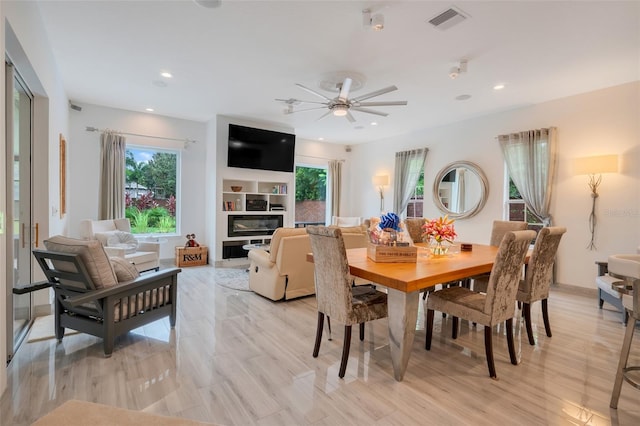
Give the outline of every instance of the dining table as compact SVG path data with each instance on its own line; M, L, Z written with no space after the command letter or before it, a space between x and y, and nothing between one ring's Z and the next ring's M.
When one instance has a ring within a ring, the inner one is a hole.
M399 263L375 262L367 256L367 248L346 249L350 274L387 288L389 343L394 376L397 381L402 381L408 364L414 339L419 305L419 294L423 291L428 290L439 284L460 280L491 272L499 247L479 244L471 244L471 251L460 251L458 246L451 247L446 255L433 256L427 244L417 243L417 262ZM311 252L306 260L314 261ZM525 262L529 260L527 255Z

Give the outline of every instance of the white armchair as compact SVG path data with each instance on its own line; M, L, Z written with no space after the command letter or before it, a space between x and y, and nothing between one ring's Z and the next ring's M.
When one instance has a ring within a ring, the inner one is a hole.
M82 220L80 223L80 237L86 240L100 240L108 256L123 258L133 264L139 272L151 270L159 270L159 261L160 243L156 242L148 242L138 241L131 233L131 228L129 219L123 218L124 219L102 220Z

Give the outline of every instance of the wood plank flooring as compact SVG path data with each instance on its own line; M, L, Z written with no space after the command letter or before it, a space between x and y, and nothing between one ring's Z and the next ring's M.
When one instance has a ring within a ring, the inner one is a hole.
M595 297L552 289L549 306L553 338L545 336L539 302L531 306L537 345L529 346L522 320L514 321L519 366L510 365L503 326L494 329L494 350L499 381L488 378L482 328L475 328L463 320L457 341L451 339L451 322L437 314L431 351L424 351L424 316L421 306L414 345L404 382L394 381L389 351L386 319L368 324L364 343L353 333L350 358L344 380L338 378L342 341L343 325L333 324L333 341L323 340L318 359L312 357L316 316L314 296L277 304L250 292L235 291L215 284L212 266L184 268L180 280L177 328L171 331L167 318L118 338L112 358L104 358L100 339L81 334L65 337L60 345L54 339L23 344L8 369L8 388L0 400L0 425L28 425L69 399L79 399L118 407L227 425L537 425L640 425L640 392L625 382L617 411L609 409L609 402L624 329L619 314L607 305L600 311ZM631 364L640 365L640 336L636 336L630 359Z

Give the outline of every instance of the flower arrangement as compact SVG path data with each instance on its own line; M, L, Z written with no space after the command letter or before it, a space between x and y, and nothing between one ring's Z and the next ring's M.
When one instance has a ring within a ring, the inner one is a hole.
M422 226L423 232L422 236L427 238L429 242L434 241L439 244L443 242L453 243L453 242L457 235L453 224L455 220L453 219L449 219L447 215L444 216L437 219L425 220L425 224Z

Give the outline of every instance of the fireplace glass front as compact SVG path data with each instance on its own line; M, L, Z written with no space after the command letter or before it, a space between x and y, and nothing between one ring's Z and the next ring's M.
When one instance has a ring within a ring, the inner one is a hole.
M228 237L250 236L272 235L277 228L283 226L283 215L230 215L228 218Z

